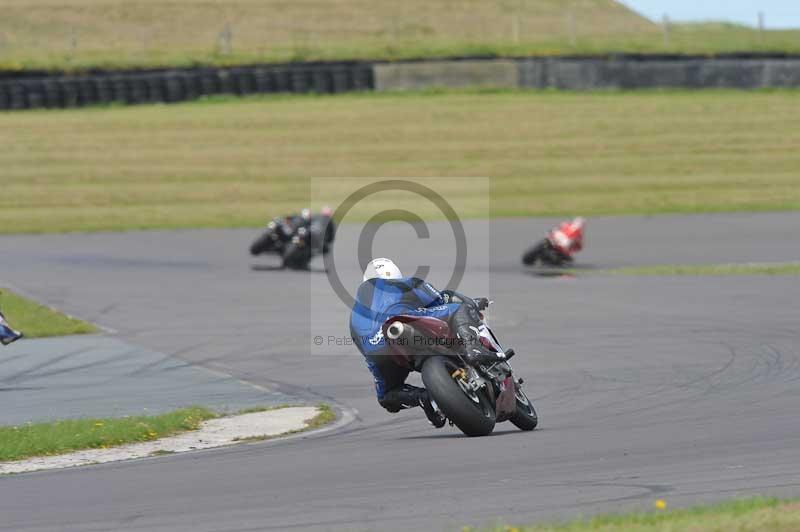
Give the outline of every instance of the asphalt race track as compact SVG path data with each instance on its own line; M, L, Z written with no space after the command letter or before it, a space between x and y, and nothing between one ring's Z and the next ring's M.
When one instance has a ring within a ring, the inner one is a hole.
M633 264L800 261L800 213L592 219L589 223L586 250L579 257L587 272L573 278L543 277L526 272L519 263L523 249L555 220L504 220L466 223L471 263L461 287L468 293L486 289L495 303L489 314L500 340L518 350L514 365L540 412L540 429L528 434L502 423L491 437L470 440L451 427L435 431L417 410L389 416L375 403L371 378L352 346L314 347L313 336L347 335L347 312L329 290L319 260L311 273L254 270L246 250L257 231L219 230L0 237L0 278L54 305L118 331L123 340L307 400L325 399L357 412L357 419L339 430L298 439L101 466L0 478L0 529L18 531L158 530L162 531L351 530L450 530L499 522L519 523L652 506L654 498L665 498L671 507L754 494L793 496L800 495L800 314L798 277L630 277L598 274L591 269ZM453 250L435 238L420 242L407 225L381 228L375 254L390 254L402 265L430 264L433 284L444 284L450 274ZM353 257L358 226L344 226L336 246L337 268L345 286L354 287L360 279ZM1 408L14 408L14 396L6 393Z
M57 338L33 339L17 342L0 356L0 396L6 399L5 408L0 408L0 426L74 418L150 415L167 412L190 405L201 404L216 411L236 412L247 408L291 403L293 398L187 362L120 341L112 335L76 335Z

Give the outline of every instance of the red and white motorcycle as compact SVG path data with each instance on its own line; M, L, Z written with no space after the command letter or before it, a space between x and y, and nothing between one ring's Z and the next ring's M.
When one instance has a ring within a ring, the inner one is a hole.
M585 219L577 216L574 220L562 222L559 226L549 231L544 239L540 241L526 252L522 259L524 265L532 266L538 261L545 265L554 266L561 266L571 263L574 259L574 254L583 249L583 236L585 224Z

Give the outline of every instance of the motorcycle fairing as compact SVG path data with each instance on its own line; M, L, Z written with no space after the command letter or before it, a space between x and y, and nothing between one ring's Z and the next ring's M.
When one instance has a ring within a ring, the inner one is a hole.
M452 338L451 330L447 322L440 319L428 316L400 315L389 317L383 324L381 330L384 338L388 338L387 333L388 327L393 323L398 321L413 326L416 331L425 336L433 338ZM412 360L414 355L413 349L408 349L404 346L393 342L386 342L389 346L394 361L399 365L406 368L413 368Z

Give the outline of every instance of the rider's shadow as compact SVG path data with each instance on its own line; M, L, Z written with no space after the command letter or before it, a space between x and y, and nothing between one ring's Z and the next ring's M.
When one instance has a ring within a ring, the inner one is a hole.
M536 277L555 278L577 278L580 274L602 269L597 266L592 264L581 263L568 265L562 267L554 266L536 266L528 267L522 271L528 275Z
M447 439L462 439L469 440L473 439L459 432L450 432L446 433L439 433L399 437L395 440L414 440ZM507 430L496 430L487 436L483 436L477 439L506 436L513 434L525 434L527 431L521 431L515 428L510 428ZM541 428L533 431L534 432L541 430Z
M327 271L324 267L322 268L315 268L311 267L307 269L294 269L283 267L279 265L252 264L249 268L253 271L279 271L294 272L317 273L327 273Z

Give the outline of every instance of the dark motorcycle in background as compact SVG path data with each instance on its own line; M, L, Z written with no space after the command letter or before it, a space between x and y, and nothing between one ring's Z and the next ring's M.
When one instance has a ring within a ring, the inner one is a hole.
M250 246L250 253L254 256L267 253L275 253L282 254L286 244L291 238L293 231L292 227L288 219L285 220L279 217L277 217L270 221L264 233L257 238Z
M308 209L304 209L300 215L296 215L273 219L268 225L264 233L253 242L250 248L250 253L255 256L262 254L276 254L280 256L282 261L281 267L297 270L309 269L310 262L315 255L320 253L325 254L331 249L335 234L334 224L331 219L332 213L329 208L324 208L322 214L314 216Z
M298 269L307 269L312 256L312 251L310 239L310 232L303 222L299 217L289 217L285 218L276 218L270 221L264 233L255 240L250 247L250 253L254 256L265 254L274 254L281 257L281 268Z
M468 436L486 436L494 430L496 423L508 421L525 431L533 430L538 425L538 416L531 401L522 389L523 380L515 378L509 360L516 354L510 349L504 352L481 312L480 339L485 347L499 353L498 361L487 365L479 363L470 366L463 356L459 342L446 322L437 318L403 315L392 316L384 323L382 329L394 363L404 368L420 372L426 389L446 418ZM477 305L473 300L455 292L455 298L466 304Z
M583 248L583 236L585 221L582 217L578 217L570 222L563 222L557 227L548 232L545 238L537 243L524 254L522 260L523 264L530 266L534 265L537 261L549 266L562 266L573 262L575 254Z

